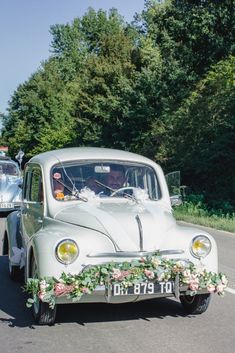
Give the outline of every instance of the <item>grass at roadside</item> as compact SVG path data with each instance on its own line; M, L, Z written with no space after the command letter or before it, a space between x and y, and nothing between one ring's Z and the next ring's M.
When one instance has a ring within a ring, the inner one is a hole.
M209 216L196 216L188 214L185 213L185 214L178 210L174 210L174 216L175 216L177 220L181 220L187 222L213 228L230 232L235 233L235 217L231 218L225 217L220 217L215 215Z
M211 209L213 208L208 208L203 199L203 196L199 195L190 195L186 199L181 206L174 208L174 215L177 220L181 220L187 222L209 227L230 232L235 233L235 216L234 209L231 209L230 205L225 203L223 204L223 208Z

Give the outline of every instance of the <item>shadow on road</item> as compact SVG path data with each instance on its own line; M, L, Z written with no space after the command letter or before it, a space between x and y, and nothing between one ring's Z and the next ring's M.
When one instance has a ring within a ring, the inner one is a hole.
M14 327L16 326L21 327L25 327L29 326L33 324L33 319L30 312L27 308L25 304L27 299L26 293L23 292L22 288L23 284L16 282L12 281L9 277L8 272L8 260L7 256L0 256L0 322L4 322L9 324L9 326Z
M180 303L170 299L154 299L143 302L123 304L73 304L59 305L58 307L56 324L69 323L76 323L80 325L85 325L86 323L118 321L135 320L141 319L149 321L153 318L163 319L168 316L175 317L184 317L186 315L182 308ZM0 322L6 323L10 327L25 327L34 328L36 327L30 310L26 306L27 295L23 292L22 288L23 284L18 283L11 280L8 275L8 261L7 256L0 256Z
M155 299L136 303L116 304L83 304L77 305L69 304L65 306L59 306L57 313L57 324L67 322L76 322L77 324L84 325L87 323L120 321L141 320L149 321L153 318L163 319L168 316L173 317L183 317L187 316L183 310L180 303L170 299Z

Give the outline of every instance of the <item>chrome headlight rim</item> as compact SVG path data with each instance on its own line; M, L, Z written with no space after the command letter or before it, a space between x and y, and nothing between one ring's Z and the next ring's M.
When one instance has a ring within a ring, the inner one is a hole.
M55 254L57 261L64 265L69 265L75 262L79 255L79 248L77 244L73 239L67 238L58 242L55 248ZM76 254L71 260L67 260L67 261L62 259L59 255L59 250L62 245L67 243L68 244L72 244L76 249Z
M208 236L207 236L203 234L199 234L192 239L190 247L190 251L192 255L193 256L199 260L204 258L208 256L211 251L212 246L211 241ZM205 246L205 253L203 254L199 254L194 251L193 246L196 242L197 241L198 241ZM203 239L207 244L203 243Z

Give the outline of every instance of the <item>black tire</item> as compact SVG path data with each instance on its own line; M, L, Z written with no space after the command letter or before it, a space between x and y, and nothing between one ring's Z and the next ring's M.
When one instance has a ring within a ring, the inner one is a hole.
M199 295L191 296L187 295L183 296L180 296L180 300L186 312L190 314L201 314L205 312L208 308L211 298L211 294L197 294Z
M34 318L36 323L40 325L54 325L56 317L56 304L55 307L53 309L49 307L49 304L41 301L42 300L38 300L37 302L33 304L32 309Z
M11 279L11 280L16 281L22 283L24 282L24 271L23 267L21 270L20 266L16 266L12 265L9 256L9 250L8 252L8 261L9 275Z
M19 266L12 266L10 263L10 259L9 262L9 275L12 280L22 283L24 282L24 272L22 268L21 270Z
M20 266L16 266L11 264L10 258L9 247L8 237L6 231L4 235L3 246L3 255L8 255L8 261L9 275L12 280L22 283L24 282L24 268L20 268ZM17 241L17 247L20 249L22 246L22 240L21 242ZM19 227L18 224L17 227ZM17 233L19 233L18 230Z
M56 315L56 311L57 309L56 304L53 309L49 307L49 303L43 302L37 297L33 299L35 300L32 306L32 312L36 323L40 325L52 325L55 323ZM34 259L32 260L31 269L31 274L32 278L36 278L38 277L37 272L37 267Z

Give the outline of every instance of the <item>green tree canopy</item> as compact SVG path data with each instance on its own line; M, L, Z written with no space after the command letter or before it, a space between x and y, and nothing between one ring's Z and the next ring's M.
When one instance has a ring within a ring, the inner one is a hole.
M165 157L169 160L169 167L183 170L185 183L192 186L196 192L204 192L210 200L221 200L226 199L233 203L235 199L235 93L235 57L231 56L226 60L224 60L215 65L203 80L199 82L196 88L172 117L172 129L166 137Z
M20 147L24 150L27 158L39 152L69 146L100 146L120 148L143 154L161 163L166 171L170 171L174 168L180 169L186 184L193 186L194 190L204 192L208 198L234 200L234 86L235 0L170 0L166 1L146 0L144 11L136 19L135 23L127 24L114 8L107 13L102 10L96 11L90 8L83 17L73 19L70 23L52 25L50 29L52 36L51 55L31 77L17 88L12 97L8 113L4 118L4 126L0 143L9 145L10 155L15 155Z

